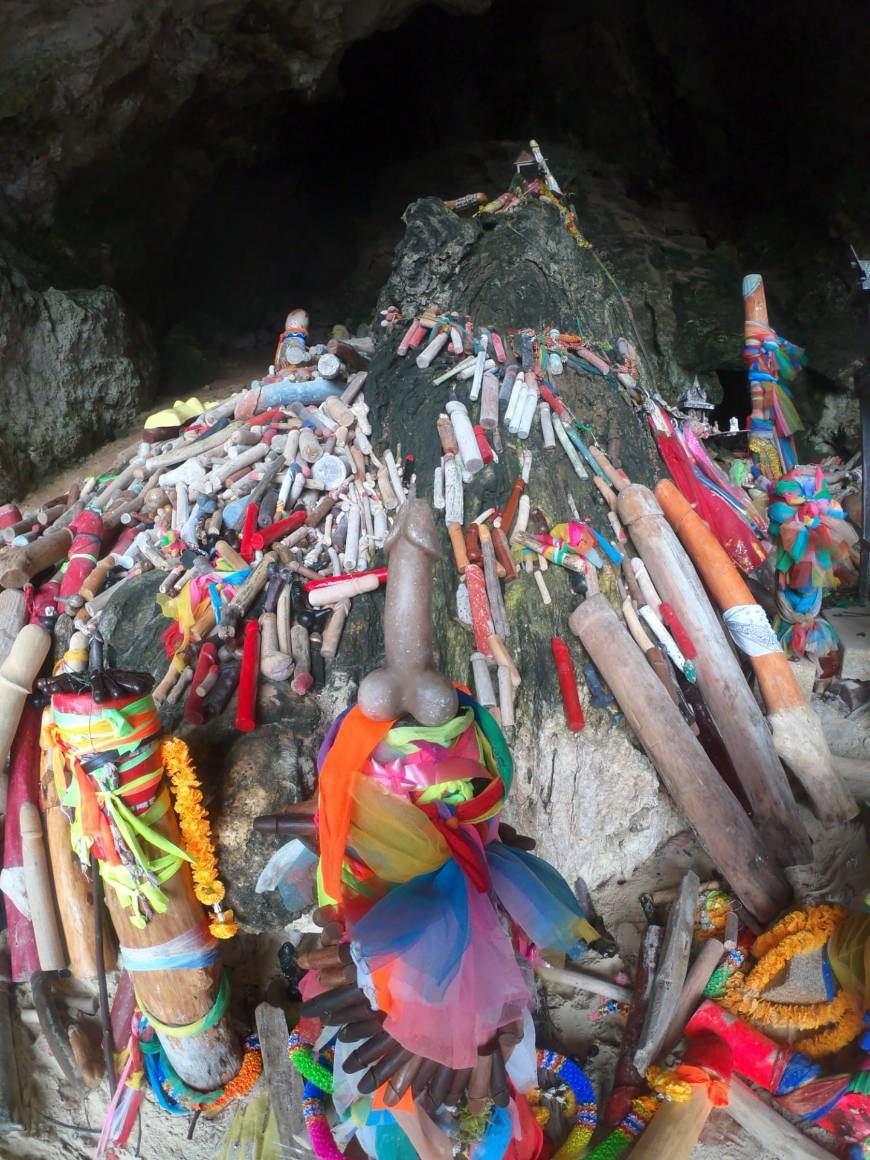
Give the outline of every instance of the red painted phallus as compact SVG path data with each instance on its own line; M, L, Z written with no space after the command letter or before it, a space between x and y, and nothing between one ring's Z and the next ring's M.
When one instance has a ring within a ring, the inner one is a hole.
M560 685L567 726L571 732L579 732L584 728L585 720L580 702L574 666L567 645L559 638L554 636L551 640L551 647Z

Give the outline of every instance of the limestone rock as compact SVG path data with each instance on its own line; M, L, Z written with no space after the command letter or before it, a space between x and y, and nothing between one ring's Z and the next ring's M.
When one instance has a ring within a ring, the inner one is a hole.
M419 0L283 0L258 6L247 0L124 0L96 7L84 0L65 5L60 20L49 0L32 3L13 3L4 12L4 35L0 51L0 182L5 191L10 220L43 227L53 225L58 194L74 174L88 164L111 165L123 153L134 170L185 108L211 101L209 119L220 136L219 122L232 112L290 92L310 98L333 73L345 48L375 30L396 27ZM176 158L178 173L171 179L183 187L186 178L212 165L207 153L180 145ZM473 12L485 12L490 0L453 0L444 7Z
M35 480L114 437L144 407L153 386L154 367L145 326L129 312L117 292L105 286L90 290L35 289L18 273L0 259L0 381L3 395L0 410L0 503L21 495Z
M581 666L589 659L567 630L567 618L580 598L572 594L565 571L554 565L545 573L553 604L544 607L532 577L522 572L506 595L511 632L507 644L523 676L515 707L519 728L510 740L516 769L509 816L539 841L542 852L571 880L581 875L593 889L607 877L625 875L685 824L670 806L650 762L606 711L591 708ZM586 332L605 342L623 335L640 346L633 320L591 250L578 248L552 207L534 204L486 228L454 217L435 199L422 199L407 209L405 234L379 305L395 302L409 316L427 304L470 313L479 324L512 327L566 326L581 318ZM418 495L431 499L433 470L441 455L434 420L450 396L449 389L432 387L433 370L419 371L412 357L398 358L395 334L376 349L366 388L378 445L397 445L416 456ZM611 434L621 438L623 466L633 480L650 483L661 471L649 432L618 392L601 377L564 373L558 387L569 407L606 442ZM552 522L570 517L565 491L570 492L584 516L608 539L613 538L604 505L591 481L578 481L561 449L543 452L539 437L526 443L534 457L527 495ZM456 620L454 595L457 579L441 519L443 558L437 570L434 609L440 663L453 679L468 684L472 634ZM501 461L482 470L465 489L466 521L490 505L503 504L517 475L522 445L504 431ZM351 684L378 663L380 621L356 603L336 665ZM560 635L569 643L587 716L587 727L578 735L568 734L550 648L550 636ZM642 347L638 353L645 382L656 381ZM602 590L613 589L606 568L601 573ZM371 599L376 606L384 598L378 592Z
M149 672L158 681L164 676L168 662L160 636L171 622L161 616L156 601L156 596L165 573L154 570L133 578L117 589L103 611L99 624L107 649L108 663L118 668Z
M232 698L223 713L201 726L191 726L183 721L183 704L161 706L161 719L167 732L176 732L189 744L209 809L223 880L228 884L228 902L245 929L258 930L280 927L288 918L277 897L257 895L254 889L260 870L282 839L270 839L252 832L252 819L260 814L281 812L287 805L311 798L316 786L314 762L323 731L321 709L316 697L297 697L286 683L277 686L261 680L257 708L258 729L250 734L239 734L235 727L236 697ZM103 612L101 627L111 665L150 672L159 680L165 673L168 661L160 636L172 622L161 616L155 598L164 573L150 571L122 586Z

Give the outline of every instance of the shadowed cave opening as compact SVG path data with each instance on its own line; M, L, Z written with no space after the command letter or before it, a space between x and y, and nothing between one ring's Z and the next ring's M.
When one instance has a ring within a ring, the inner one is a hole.
M677 203L707 247L731 245L749 262L827 246L846 217L858 169L842 165L846 141L833 127L847 128L854 110L849 39L857 32L856 13L834 9L822 22L810 4L792 7L785 21L777 4L752 13L742 4L702 14L677 4L650 6L638 0L570 5L544 0L532 12L517 0L496 0L489 12L477 16L424 4L395 30L376 33L350 47L317 100L279 95L223 118L226 126L209 142L210 104L194 100L167 129L154 151L109 166L102 182L86 169L62 201L63 213L96 228L107 275L151 322L170 365L192 345L203 357L244 355L271 341L287 306L305 301L318 324L367 320L402 231L401 212L418 195L454 196L479 189L494 197L507 187L517 149L536 134L576 203L582 227L589 173L601 172L638 215L664 218ZM176 185L181 205L162 206L161 188L171 201ZM117 243L115 233L134 230L138 240Z
M452 198L481 190L493 199L510 185L516 157L535 136L576 212L578 223L630 307L656 366L656 387L674 398L696 373L726 419L739 410L742 380L740 276L752 270L764 274L772 325L808 351L811 367L799 385L798 404L811 424L828 408L824 447L839 449L854 441L857 409L847 397L864 352L864 321L848 245L870 250L866 221L867 25L858 6L739 2L714 8L646 0L542 0L532 8L518 0L356 1L323 9L312 1L287 6L258 0L207 0L189 9L125 0L94 13L80 0L59 23L49 5L12 9L11 33L0 57L0 276L10 291L0 303L0 370L35 411L50 397L70 404L45 431L34 433L17 413L0 422L0 495L19 491L49 464L66 463L123 429L157 394L197 389L225 373L240 379L261 369L289 307L306 305L317 340L335 323L370 325L404 228L403 210L420 197ZM29 299L15 288L71 295L65 300ZM583 328L582 318L533 320Z

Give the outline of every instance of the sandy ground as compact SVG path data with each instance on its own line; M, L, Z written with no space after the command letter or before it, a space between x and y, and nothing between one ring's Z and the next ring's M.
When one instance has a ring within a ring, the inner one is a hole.
M31 1131L0 1137L0 1158L39 1160L83 1160L92 1157L107 1100L106 1084L93 1091L72 1089L59 1070L36 1026L27 986L14 988L13 1013L16 1052ZM612 978L632 968L644 921L638 895L675 882L692 865L704 879L710 877L710 868L689 834L680 834L665 845L628 879L609 882L595 892L596 906L620 946L620 958L584 962L583 967ZM558 1046L582 1059L598 1092L607 1091L621 1040L623 1015L602 1010L603 1001L580 990L573 995L551 995L551 1019ZM143 1105L140 1136L134 1131L130 1148L122 1154L156 1160L177 1156L198 1160L227 1156L237 1160L255 1160L257 1152L223 1150L234 1112L225 1112L212 1122L200 1117L189 1140L190 1121L185 1117L171 1117L160 1111L150 1094ZM252 1025L254 1007L268 989L271 997L281 989L275 952L285 936L281 931L269 936L241 936L226 947L226 961L233 978L234 1011L247 1031ZM715 1110L692 1156L696 1160L772 1160L723 1112ZM98 449L84 462L43 481L22 504L32 508L88 475L104 471L136 437L136 426L121 438ZM852 843L843 843L842 834L819 834L819 853L826 866L823 876L857 879L855 860L867 858L862 835L856 831ZM256 375L260 367L234 367L197 393L203 401L224 397ZM849 754L867 756L867 723L865 717L850 736ZM843 716L830 706L823 715L832 735L843 737ZM75 983L77 994L89 994L86 984ZM173 402L171 396L150 409ZM84 1019L95 1033L95 1020Z

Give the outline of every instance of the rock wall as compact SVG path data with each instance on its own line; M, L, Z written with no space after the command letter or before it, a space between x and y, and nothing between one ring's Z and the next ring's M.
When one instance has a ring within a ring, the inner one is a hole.
M567 630L567 618L577 603L564 570L554 565L545 574L553 604L545 607L531 575L523 573L505 594L511 629L507 644L523 675L516 706L517 726L510 738L517 768L509 815L525 831L537 835L549 858L572 880L582 876L591 887L626 876L668 838L686 827L660 787L655 771L621 721L590 705L582 674L579 681L586 714L586 729L574 736L567 731L549 643L554 634L568 640L579 674L586 655ZM489 228L458 218L432 197L413 204L406 213L406 232L380 301L399 304L407 315L432 302L502 328L568 324L578 313L601 338L636 337L626 306L590 250L578 248L552 207L534 204ZM253 885L276 842L251 833L250 818L311 796L314 786L314 760L327 723L353 699L362 676L381 662L383 591L356 598L321 698L299 698L285 686L262 683L256 734L240 737L234 730L235 705L203 727L184 726L173 706L163 706L166 723L186 736L204 774L220 855L230 887L229 902L245 926L260 930L286 921L277 898L256 896ZM419 371L412 357L398 357L396 332L378 343L366 385L375 448L390 447L415 454L418 495L431 501L433 470L441 454L434 421L450 395L449 386L433 387L434 371ZM559 386L566 401L602 437L619 436L625 470L637 481L652 483L661 469L647 427L604 379L565 372ZM160 579L147 574L126 584L104 614L102 625L115 664L149 669L159 680L167 667L159 636L169 622L160 619L153 599ZM589 480L578 481L561 450L544 451L538 433L526 444L534 455L527 495L552 523L567 517L569 491L585 518L610 538L604 503ZM442 522L443 558L437 569L434 598L435 638L442 669L462 684L470 683L471 632L457 620L455 598L457 578ZM491 504L503 504L516 478L522 445L505 432L500 460L477 474L465 490L466 521ZM600 575L604 591L614 583L607 568ZM641 352L641 375L653 373Z
M33 289L22 275L0 259L0 503L22 495L40 479L110 439L130 424L149 398L154 385L155 365L147 327L128 310L117 291L107 287L85 290Z
M786 22L758 13L752 38L727 10L670 21L645 0L589 0L581 6L541 0L532 19L522 0L299 0L124 0L96 5L76 0L60 9L47 0L9 0L0 47L0 252L39 295L53 287L106 312L109 332L120 313L144 316L157 336L171 386L182 390L193 366L211 374L216 354L237 358L259 349L292 298L306 299L322 322L364 320L394 247L402 208L423 193L450 196L480 187L495 195L507 183L518 146L538 134L587 231L629 303L661 388L675 391L696 371L715 398L718 372L739 369L739 276L750 267L767 276L773 324L809 350L814 371L799 401L812 418L837 391L821 442L838 450L854 428L856 407L845 398L863 347L863 320L848 262L847 241L866 245L861 171L850 151L863 126L864 63L857 12L828 13L823 23L797 12ZM64 438L51 440L60 458L88 444L89 366L116 358L119 344L90 325L81 335L84 369L65 368ZM14 481L28 481L27 455L13 431L0 446ZM143 347L132 372L147 385L152 357ZM99 286L115 287L128 305L122 307ZM23 314L26 305L2 303L0 311ZM761 88L744 83L755 73L766 78ZM106 410L124 423L128 407Z
M421 0L160 0L125 0L99 5L77 0L58 8L48 0L10 3L4 10L4 34L0 50L0 186L4 192L0 220L49 229L56 225L59 193L77 171L94 166L93 181L101 182L100 167L117 180L124 165L139 169L178 117L200 120L202 152L219 143L221 160L244 143L221 141L221 134L240 111L282 94L314 95L331 76L346 47L377 29L395 27ZM445 7L471 12L486 10L490 0L447 0ZM181 151L177 159L185 169L197 168L207 157L184 157Z

